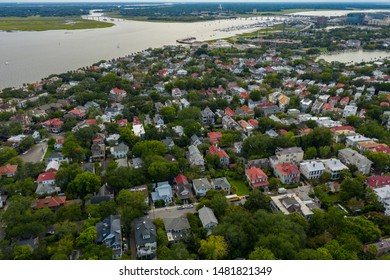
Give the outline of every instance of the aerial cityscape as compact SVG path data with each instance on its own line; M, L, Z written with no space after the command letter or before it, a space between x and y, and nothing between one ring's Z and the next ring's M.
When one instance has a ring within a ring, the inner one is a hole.
M107 3L103 2L57 3L3 2L0 8L0 260L390 260L390 6L385 2L372 3L358 2L245 3L225 2L180 3L174 2Z

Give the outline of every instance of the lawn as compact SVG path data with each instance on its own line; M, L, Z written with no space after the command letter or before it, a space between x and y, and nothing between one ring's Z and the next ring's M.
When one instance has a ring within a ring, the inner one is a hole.
M113 23L82 19L81 17L44 17L34 16L25 18L21 17L8 17L0 18L0 30L7 31L35 31L58 30L68 30L83 29L100 28L109 27L113 26Z
M231 187L235 188L236 189L236 193L238 196L247 195L249 194L250 190L249 186L246 183L246 182L236 180L234 181L230 181Z

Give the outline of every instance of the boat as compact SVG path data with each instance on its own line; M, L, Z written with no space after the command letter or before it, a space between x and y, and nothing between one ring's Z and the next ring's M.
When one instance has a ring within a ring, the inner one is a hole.
M7 61L6 60L5 65L9 65L9 62Z

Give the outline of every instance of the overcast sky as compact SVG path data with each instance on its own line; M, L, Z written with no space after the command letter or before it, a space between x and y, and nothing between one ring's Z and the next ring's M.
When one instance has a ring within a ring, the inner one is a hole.
M379 2L384 3L388 3L390 8L390 0L376 0L372 1L366 0L312 0L291 0L293 1L285 0L273 0L275 1L267 0L246 0L242 1L232 0L214 1L206 0L196 0L198 1L190 0L173 0L169 1L157 0L132 1L126 0L112 0L114 1L106 0L85 0L83 1L77 0L22 0L17 1L13 0L0 0L0 3L8 2L6 3L15 2L13 3L22 2L38 2L40 3L59 2L111 2L115 3L119 2L136 3L145 2L143 3L158 2L170 3L177 2L175 3L194 2L216 2L220 3L227 2L239 2L243 3L248 2L271 2L275 3L294 2L329 2L348 3L365 2L370 3L372 2L377 3Z

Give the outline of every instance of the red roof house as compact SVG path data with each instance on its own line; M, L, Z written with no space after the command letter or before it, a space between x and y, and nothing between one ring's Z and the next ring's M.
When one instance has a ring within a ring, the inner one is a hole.
M53 133L57 133L60 132L63 125L63 123L60 119L56 118L52 118L54 119L50 119L44 122L41 122L40 125L48 130Z
M211 144L216 144L220 142L218 141L220 141L222 137L222 133L220 132L210 132L207 134L209 138Z
M383 175L379 176L373 176L366 179L366 184L372 188L376 188L381 187L388 185L390 185L390 175Z
M209 147L208 153L212 155L216 155L219 157L221 165L228 166L230 162L230 158L228 154L223 150L218 147L217 147L214 145L213 145Z
M177 185L182 184L189 184L189 182L187 178L182 174L180 174L175 177L175 181Z
M13 165L7 164L5 165L0 167L0 176L9 177L14 177L18 167L18 165Z
M299 183L300 179L300 175L301 173L298 168L294 164L290 163L284 163L282 164L276 164L274 167L274 172L276 177L278 177L283 184L295 184Z
M56 174L58 172L52 171L48 171L50 172L46 172L39 174L39 175L37 179L37 183L40 184L55 184L55 180Z
M62 206L64 206L66 201L66 196L62 196L54 197L48 196L46 197L38 200L33 208L35 209L39 209L47 207L51 209L51 210L55 210Z

